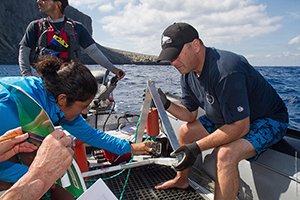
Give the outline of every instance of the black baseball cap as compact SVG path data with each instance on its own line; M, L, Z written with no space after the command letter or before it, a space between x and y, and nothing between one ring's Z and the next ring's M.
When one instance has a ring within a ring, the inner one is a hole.
M175 23L171 25L165 29L162 35L161 40L162 51L161 51L159 56L158 57L157 62L159 62L163 60L167 60L169 61L174 59L177 58L181 51L184 45L185 44L191 42L195 39L198 39L199 37L197 30L192 26L186 23L176 23L175 21Z

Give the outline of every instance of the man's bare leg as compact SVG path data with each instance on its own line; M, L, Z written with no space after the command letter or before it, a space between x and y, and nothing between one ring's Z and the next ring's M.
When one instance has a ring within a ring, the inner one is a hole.
M181 146L191 143L200 139L208 135L208 133L204 127L202 125L198 119L191 123L186 123L181 126L179 130L179 142ZM175 188L186 189L189 185L188 179L189 169L187 169L183 171L178 171L176 176L175 178L155 186L155 189L162 189Z
M256 155L256 151L249 141L243 139L239 139L235 141L221 147L217 148L217 164L216 162L217 170L215 182L215 190L214 199L222 200L223 199L229 200L233 200L237 197L240 185L240 178L238 168L238 163L243 159L254 157Z

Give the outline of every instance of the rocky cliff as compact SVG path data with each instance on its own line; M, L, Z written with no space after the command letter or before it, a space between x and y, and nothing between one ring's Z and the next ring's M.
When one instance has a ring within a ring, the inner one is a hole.
M18 53L19 43L22 38L28 24L33 20L38 19L46 16L39 12L36 0L28 0L24 1L16 0L4 0L0 2L0 64L5 65L18 64ZM112 63L117 64L156 64L156 56L141 54L118 50L101 46L102 45L97 44L101 50ZM82 22L92 35L92 20L90 17L76 9L71 6L68 6L65 11L65 15L70 18L77 21ZM96 64L88 55L83 52L82 57L82 62L86 64Z

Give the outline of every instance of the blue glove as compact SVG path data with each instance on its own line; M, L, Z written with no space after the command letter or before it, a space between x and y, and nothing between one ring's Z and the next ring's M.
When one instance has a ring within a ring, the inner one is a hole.
M177 157L178 161L177 162L172 164L176 171L182 171L192 166L196 160L197 156L201 153L201 150L195 141L193 143L185 145L180 147L175 151L174 151L169 155L172 157Z

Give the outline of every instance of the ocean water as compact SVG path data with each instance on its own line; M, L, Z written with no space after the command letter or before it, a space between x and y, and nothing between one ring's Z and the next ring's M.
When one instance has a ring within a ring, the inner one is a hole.
M146 88L148 79L149 80L155 81L155 86L162 89L165 92L169 92L176 95L181 95L180 80L180 75L175 68L171 66L137 65L119 65L116 66L124 70L127 75L117 83L117 86L113 92L114 98L116 102L115 110L118 112L135 111L140 110L143 102L142 98L144 92L142 91ZM300 67L255 67L275 89L284 101L288 109L290 122L289 124L290 128L300 130ZM0 65L0 76L20 76L20 71L18 65ZM105 71L105 68L95 65L87 65L92 70L100 70Z

